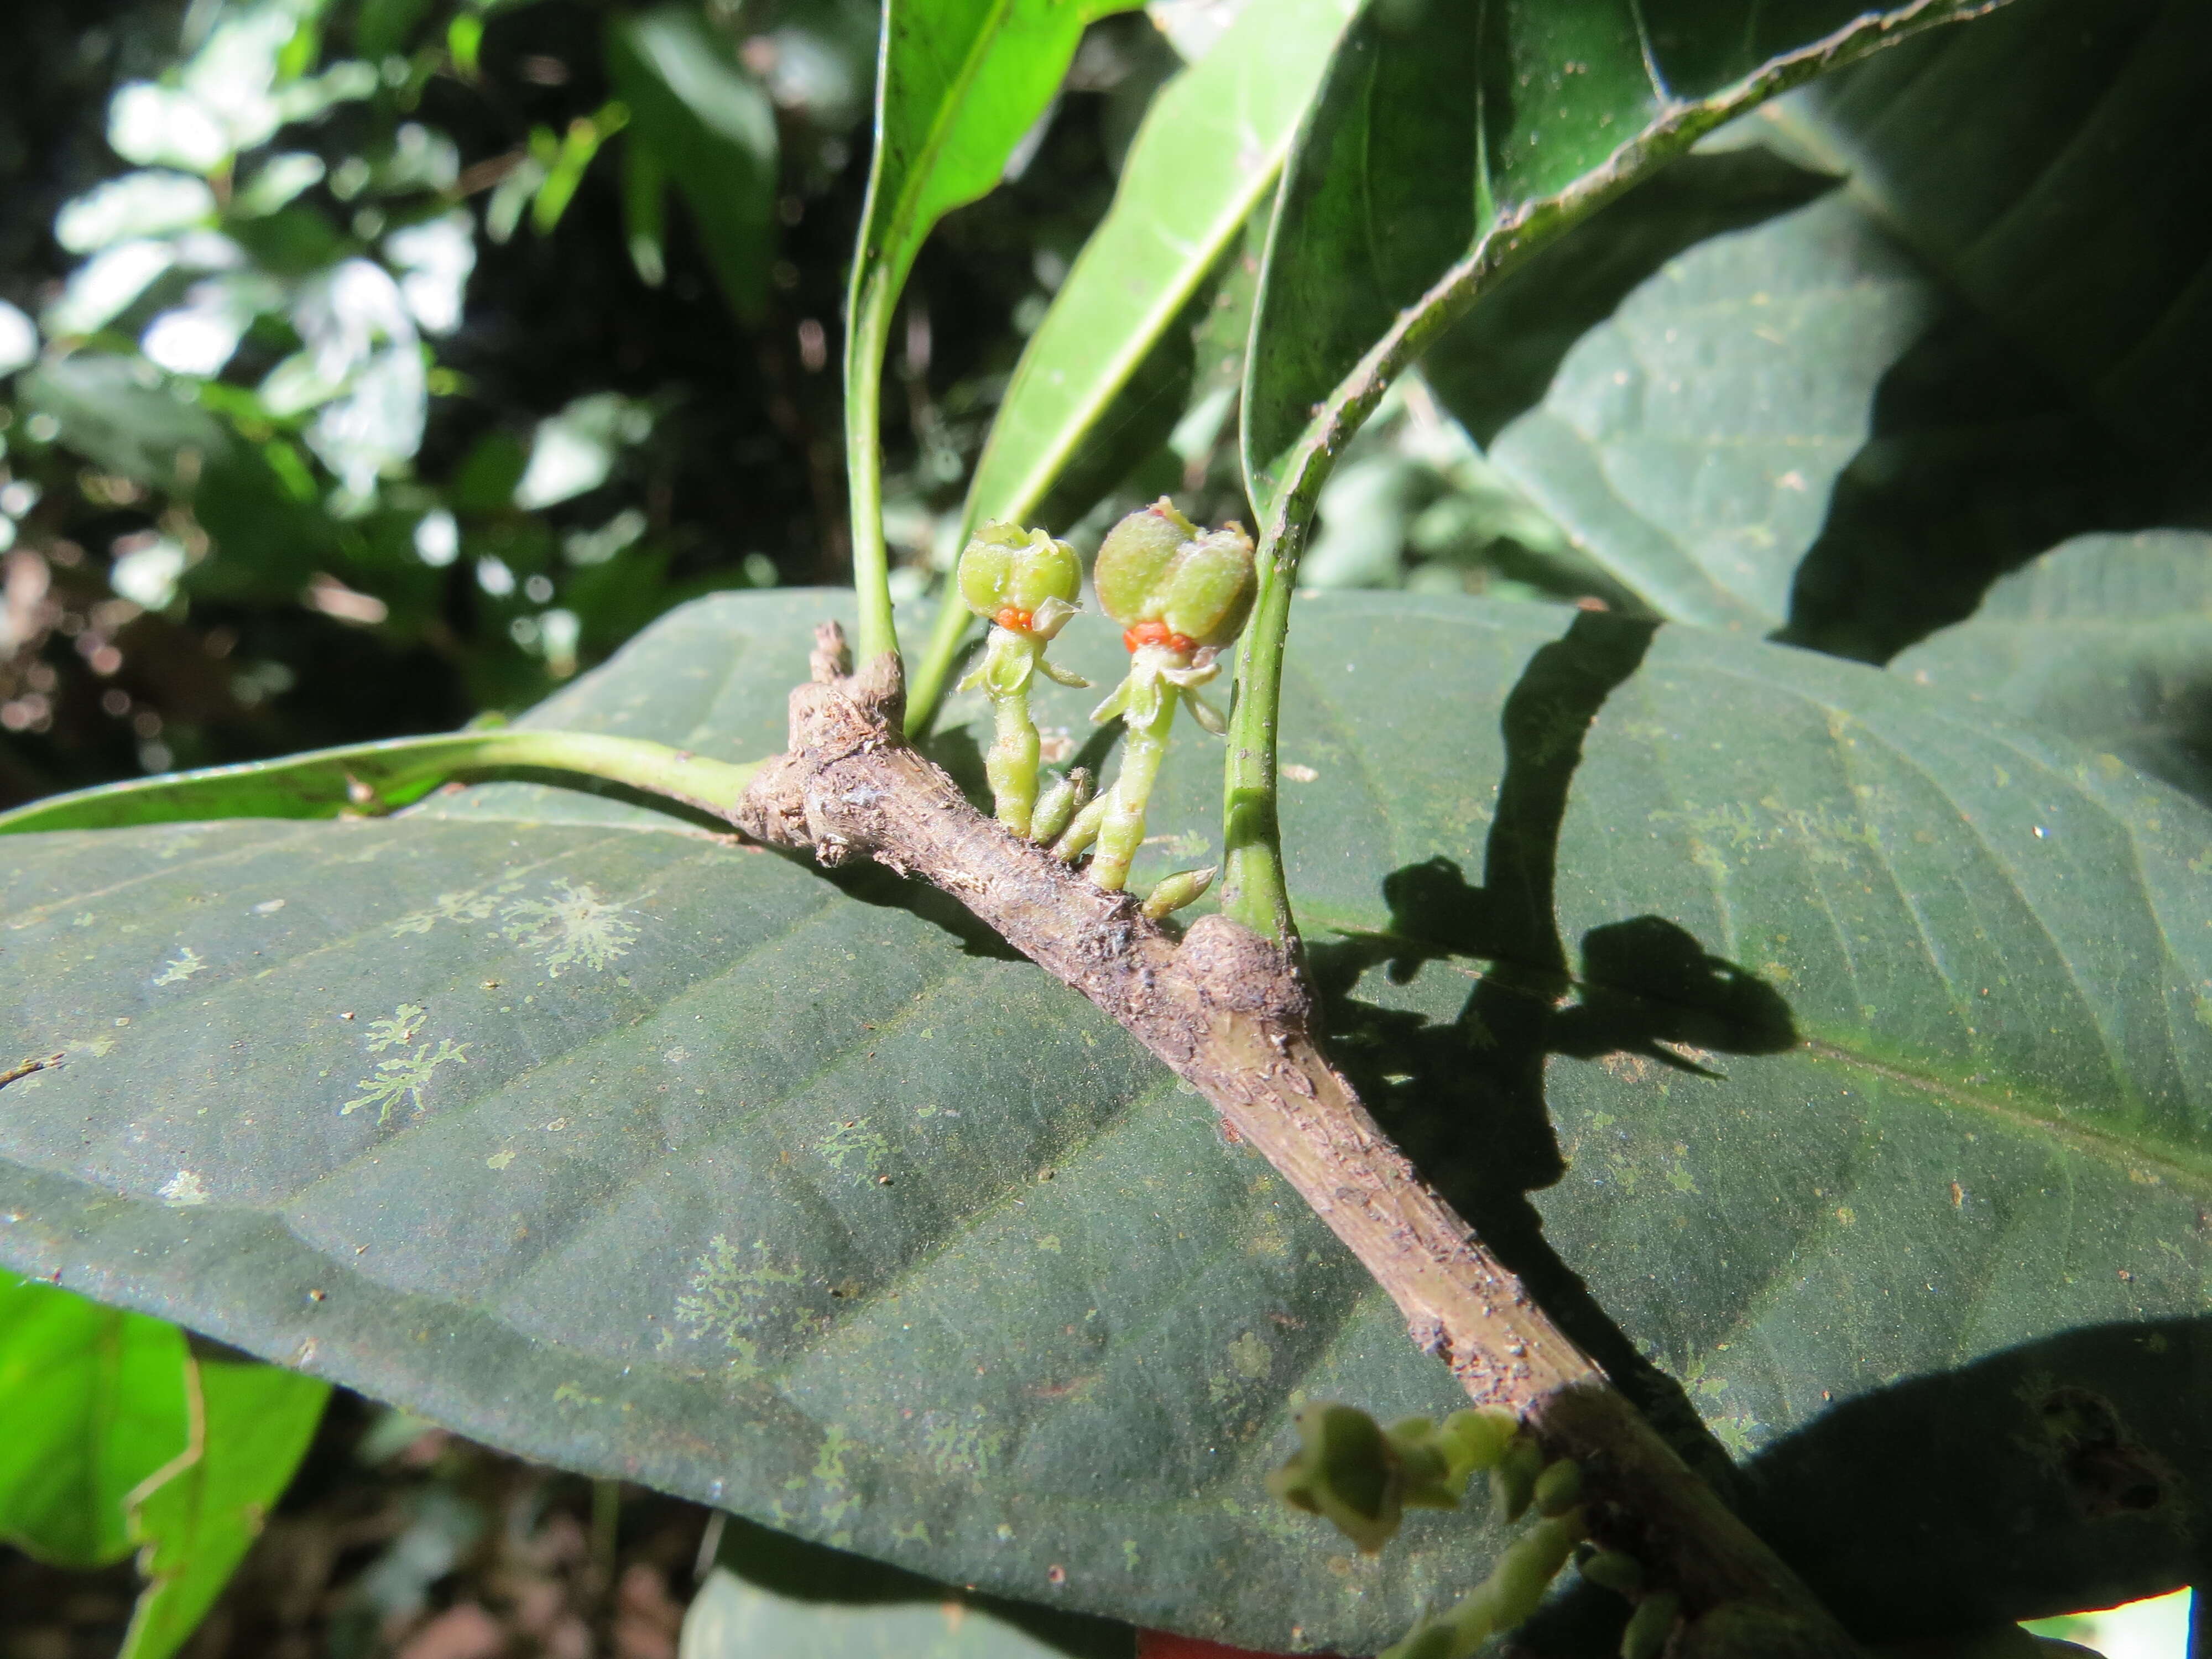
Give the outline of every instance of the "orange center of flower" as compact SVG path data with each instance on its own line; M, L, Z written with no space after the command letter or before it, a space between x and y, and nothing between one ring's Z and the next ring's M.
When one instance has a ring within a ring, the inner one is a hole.
M1144 645L1163 646L1181 654L1188 654L1195 650L1195 642L1188 637L1172 632L1164 622L1154 621L1139 623L1126 629L1123 635L1125 648L1133 653Z
M1012 631L1024 632L1030 629L1033 620L1033 612L1007 605L997 611L993 619L997 626Z

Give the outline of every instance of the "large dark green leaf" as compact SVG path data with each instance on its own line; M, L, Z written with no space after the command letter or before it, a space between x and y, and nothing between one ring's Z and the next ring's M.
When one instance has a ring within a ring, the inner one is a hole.
M1594 562L1660 615L1705 626L1771 631L1787 618L1796 566L1820 533L1834 481L1868 438L1876 384L1929 321L1936 301L1916 264L1844 194L1832 194L1769 223L1707 241L1669 263L1566 354L1540 404L1499 432L1490 455Z
M830 879L616 799L517 783L476 787L386 822L159 827L10 840L1 973L24 1052L63 1060L7 1085L0 1129L5 1258L570 1466L653 1482L954 1582L1267 1646L1375 1647L1480 1571L1491 1536L1476 1520L1426 1516L1373 1564L1259 1496L1296 1390L1356 1398L1384 1413L1449 1408L1455 1390L1316 1219L1114 1026L976 932L956 907L872 873ZM2212 814L2081 750L1876 671L1777 647L1531 607L1338 595L1301 609L1285 722L1290 867L1342 1054L1390 1125L1613 1366L1656 1360L1730 1448L1752 1451L1859 1398L2073 1328L2200 1316L2212 1200L2212 901L2191 862L2212 855ZM750 757L775 746L819 595L704 601L532 717ZM2045 1515L2034 1576L1978 1559L1975 1590L2031 1613L2188 1569L2173 1534L2074 1523ZM1199 860L1212 836L1219 751L1190 737L1170 763L1141 877ZM1801 1485L1799 1555L1942 1551ZM2155 1451L2186 1480L2207 1480L2202 1431L2167 1409ZM1854 1580L1861 1619L1938 1616L1907 1574L1893 1596ZM1097 675L1121 655L1107 629L1064 634L1065 658ZM941 753L972 769L980 707L962 698ZM1085 696L1051 691L1043 719L1079 735ZM1573 995L1558 1010L1515 990L1551 975Z
M2201 118L2212 76L2212 13L2192 0L2029 0L1983 27L1939 33L1805 93L1789 122L1849 168L1854 188L1980 310L2073 389L2112 429L2147 450L2202 473L2212 441L2212 408L2204 363L2212 346L2212 217L2198 210L2212 185L2212 135Z
M1265 519L1278 471L1313 413L1406 309L1494 228L1531 220L1534 209L1575 186L1633 178L1706 125L1710 111L1740 106L1757 77L1839 30L1867 27L1873 15L1850 0L1805 0L1779 7L1735 0L1670 9L1655 20L1620 0L1396 0L1366 6L1338 52L1293 154L1273 227L1245 391L1244 461L1251 492ZM1931 21L1948 9L1908 5L1885 13L1890 22Z
M2109 752L2206 802L2212 802L2212 538L2197 532L2158 532L2131 537L2094 536L2065 544L1994 585L1974 617L1936 634L1894 659L1890 666L1915 682L1994 704L2051 726L2094 750Z
M2212 231L2172 201L2212 176L2212 151L2195 116L2212 85L2206 12L2157 0L2030 0L1971 28L1937 31L1770 107L1769 133L1795 155L1848 177L1847 193L1682 254L1568 352L1541 401L1507 425L1528 340L1584 320L1573 288L1527 283L1485 301L1439 352L1438 388L1477 428L1498 432L1492 459L1569 530L1588 555L1661 614L1710 625L1788 629L1792 640L1877 659L1967 611L1990 577L2070 534L2194 518L2212 426L2205 372L2212 313L2201 300ZM1578 229L1574 252L1584 270L1627 259L1680 216L1654 186Z
M674 181L699 225L702 240L734 310L747 319L757 319L769 298L769 276L776 248L775 200L778 178L778 134L769 95L692 5L678 3L614 17L609 24L607 64L635 122L629 140L651 157L641 179L634 162L631 189L657 196L659 177ZM632 211L649 220L658 201L636 200Z

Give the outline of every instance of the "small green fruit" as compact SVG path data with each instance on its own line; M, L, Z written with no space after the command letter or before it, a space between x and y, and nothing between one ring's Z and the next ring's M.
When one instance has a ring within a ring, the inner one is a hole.
M1146 610L1155 590L1160 586L1181 546L1199 533L1195 526L1164 496L1153 504L1125 516L1109 530L1100 545L1093 577L1102 606L1109 617L1126 626L1158 618L1157 611Z
M1133 635L1145 629L1187 640L1194 647L1224 645L1236 637L1249 612L1255 583L1252 543L1239 526L1200 532L1164 498L1117 523L1102 544L1093 575L1102 607Z
M1027 628L1029 619L1048 599L1073 604L1080 591L1081 563L1072 548L1040 530L1030 531L995 520L983 526L970 540L959 559L957 576L962 598L974 614L1017 628Z

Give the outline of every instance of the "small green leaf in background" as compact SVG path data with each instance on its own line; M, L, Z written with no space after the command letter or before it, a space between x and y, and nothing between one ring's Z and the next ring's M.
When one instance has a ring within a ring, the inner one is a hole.
M1112 208L1073 265L1018 364L970 488L963 521L1026 520L1158 342L1232 244L1248 216L1273 186L1294 130L1352 9L1351 0L1281 0L1247 7L1223 38L1158 94L1128 155Z
M125 1556L132 1543L125 1499L149 1476L172 1462L186 1443L187 1425L183 1371L189 1362L183 1333L166 1322L87 1300L73 1292L0 1273L0 1536L45 1559L82 1568L105 1565Z
M679 3L610 19L607 63L617 91L629 112L632 153L628 184L632 244L642 234L658 243L659 206L641 199L665 177L682 192L732 307L742 319L757 322L767 304L777 243L775 202L779 174L778 131L769 94L695 6Z
M191 1407L192 1437L171 1466L149 1478L129 1500L131 1538L143 1547L138 1565L144 1582L118 1659L166 1659L189 1638L260 1533L268 1512L283 1492L314 1435L329 1395L329 1383L273 1366L193 1357L182 1380Z
M271 1365L194 1356L181 1329L165 1321L90 1301L71 1291L0 1273L0 1537L44 1559L82 1569L110 1564L138 1547L143 1585L122 1651L123 1659L167 1659L190 1635L236 1568L297 1466L319 1421L330 1385Z
M2200 801L2212 805L2212 535L2164 530L2130 536L2090 536L2064 544L1995 584L1973 617L1932 635L1892 660L1891 669L1920 684L1988 702L2163 779Z

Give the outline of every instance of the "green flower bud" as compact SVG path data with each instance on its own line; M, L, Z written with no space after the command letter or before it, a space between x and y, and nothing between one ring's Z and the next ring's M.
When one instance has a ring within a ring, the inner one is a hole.
M1141 903L1142 914L1156 921L1197 901L1210 887L1218 866L1210 866L1172 874L1160 881Z
M1285 1503L1328 1519L1364 1553L1375 1553L1398 1529L1401 1510L1397 1459L1380 1425L1365 1412L1340 1404L1317 1401L1304 1407L1294 1420L1303 1444L1298 1454L1266 1479L1269 1491Z
M1579 1563L1580 1575L1596 1586L1626 1595L1635 1595L1644 1588L1644 1576L1641 1564L1633 1557L1620 1551L1597 1551Z
M1680 1612L1679 1598L1671 1592L1660 1592L1644 1597L1632 1613L1623 1632L1620 1647L1621 1659L1658 1659L1670 1635Z
M1522 1433L1511 1441L1491 1471L1492 1491L1502 1521L1509 1524L1518 1520L1534 1501L1536 1482L1543 1469L1542 1452L1534 1439Z
M1534 1500L1538 1512L1547 1518L1564 1515L1581 1502L1583 1479L1578 1464L1571 1459L1560 1459L1543 1469L1534 1487Z
M1194 646L1224 645L1237 636L1249 612L1255 583L1252 544L1242 529L1233 525L1217 531L1199 532L1164 498L1118 523L1103 542L1092 577L1103 609L1133 635L1146 629L1185 639Z
M994 521L984 525L973 537L958 561L957 579L962 598L975 615L1025 629L1031 617L1050 599L1071 605L1080 592L1081 565L1072 547L1040 530L1030 532L1007 523Z
M1087 769L1078 767L1049 787L1039 799L1033 813L1030 833L1031 839L1042 843L1050 843L1064 831L1077 811L1090 800L1093 787L1092 775Z

